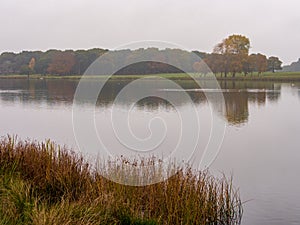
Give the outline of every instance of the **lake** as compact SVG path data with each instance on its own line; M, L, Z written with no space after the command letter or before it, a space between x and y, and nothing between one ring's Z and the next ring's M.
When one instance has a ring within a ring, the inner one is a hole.
M208 104L205 94L190 81L180 81L179 84L186 90L197 110L202 115L199 119L201 126L201 137L198 144L200 148L205 146L205 140L210 138L208 134L210 129L211 111L215 109L219 119L223 121L226 126L224 137L217 157L210 166L210 171L214 174L219 175L223 172L227 176L233 176L235 186L239 188L242 199L245 203L242 224L251 225L257 224L264 225L300 224L300 193L299 189L300 181L299 177L300 165L300 83L253 82L247 81L224 81L220 82L224 99L224 107L218 107L218 102L213 103L213 108ZM78 84L77 80L58 79L48 80L0 79L0 136L17 134L20 138L41 141L50 139L58 143L79 151L73 131L72 118L72 110L73 98ZM103 89L95 107L87 102L82 102L82 111L94 110L97 134L101 136L104 144L116 154L126 150L126 146L120 147L120 140L115 138L111 128L111 110L118 112L115 120L121 124L125 121L122 112L130 111L130 115L127 119L130 123L130 131L144 141L153 133L160 133L163 128L159 124L148 127L152 119L159 117L169 126L163 144L164 148L171 151L180 137L179 131L181 118L177 115L178 108L184 112L191 112L192 104L184 99L177 99L177 109L160 97L151 97L143 99L130 108L131 96L124 96L117 103L113 104L114 100L123 87L129 84L128 80L114 80L107 83ZM155 79L148 82L151 87L155 87L166 96L174 96L177 90L164 90ZM90 151L80 148L82 153L90 158ZM218 91L212 88L211 92ZM153 144L150 140L149 145Z

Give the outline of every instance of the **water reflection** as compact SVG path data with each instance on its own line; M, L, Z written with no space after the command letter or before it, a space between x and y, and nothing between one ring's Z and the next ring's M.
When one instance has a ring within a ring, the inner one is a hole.
M0 99L3 101L13 102L34 103L38 104L42 103L46 103L50 105L55 104L62 104L60 103L72 104L73 96L75 92L77 85L78 81L66 80L38 80L16 79L0 79Z
M16 102L53 105L58 104L64 104L71 105L78 82L78 80L68 80L64 79L54 80L37 80L15 79L0 79L0 99L5 102ZM256 104L262 106L269 102L277 102L281 94L281 85L273 82L257 82L235 81L221 81L220 85L223 91L225 103L225 107L221 113L229 124L236 125L246 123L249 117L249 104ZM100 94L97 104L100 107L109 107L114 101L119 92L131 81L127 80L113 80L106 83ZM192 81L184 80L176 82L181 86L186 89L191 98L196 105L207 104L207 100L204 92ZM155 97L148 97L137 102L137 108L143 110L156 110L160 108L167 110L173 110L173 106L165 100ZM157 87L158 91L165 92L165 95L171 95L173 90L165 90L157 80L151 80L146 84ZM124 96L124 100L121 104L127 105L131 100L129 96ZM298 83L292 85L300 96L299 88L300 84ZM91 87L95 81L89 81ZM182 100L181 105L188 104ZM218 106L218 101L212 103ZM219 90L208 90L212 92Z
M221 151L211 167L212 172L223 172L230 177L233 172L235 185L240 188L242 200L246 202L244 206L243 224L251 225L256 224L300 224L299 216L300 202L299 182L300 158L299 146L300 120L300 83L289 83L285 84L270 82L244 82L222 81L219 85L223 88L224 96L224 107L219 113L232 125L227 128ZM0 95L1 135L12 134L17 134L24 138L36 139L42 141L49 138L62 145L66 144L76 149L76 141L73 134L72 117L72 101L78 82L74 80L20 80L2 79L0 83ZM147 137L148 130L145 122L152 118L153 114L165 116L171 132L168 140L166 149L172 149L178 140L178 118L171 105L163 99L151 97L138 102L132 114L134 132L142 137ZM110 108L114 99L120 91L129 81L115 81L107 83L99 98L97 112L96 125L106 133ZM189 81L179 81L180 85L184 87L201 112L207 113L201 119L202 128L210 127L210 123L206 118L210 116L205 95L196 85ZM203 149L209 136L207 129L202 129L201 138L199 142L199 150ZM114 136L110 132L103 136L108 143ZM130 100L130 96L121 103L117 106L122 109ZM182 100L182 106L188 110L192 107ZM112 140L111 151L118 151L115 144ZM160 90L159 83L152 82L148 85L155 85ZM172 90L165 91L165 95L172 94ZM237 126L243 126L243 129L236 129ZM218 105L217 101L212 104Z

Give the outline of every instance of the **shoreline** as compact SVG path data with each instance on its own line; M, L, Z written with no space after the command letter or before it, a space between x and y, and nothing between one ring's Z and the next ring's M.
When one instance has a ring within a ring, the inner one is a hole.
M211 80L215 78L219 81L270 81L277 82L275 81L282 82L300 82L300 72L280 72L276 73L267 73L260 75L255 74L249 75L237 74L234 78L230 75L226 77L222 76L218 74L214 76L210 75L199 75L195 74L196 77L202 80ZM158 76L164 78L174 80L189 80L192 78L184 73L180 73L176 74L156 74L134 75L114 75L109 79L114 80L130 80L148 77L150 80L152 75L153 79L157 79L154 76ZM76 80L80 80L82 77L82 75L70 75L64 76L50 75L46 75L34 74L29 76L25 75L17 75L11 74L13 75L0 75L0 79L27 79L34 80L38 79L43 80L57 79ZM86 75L87 79L106 79L110 76L106 75Z

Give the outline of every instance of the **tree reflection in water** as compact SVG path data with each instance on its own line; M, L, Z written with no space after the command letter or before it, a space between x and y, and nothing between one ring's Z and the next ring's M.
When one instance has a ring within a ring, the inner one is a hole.
M73 97L79 80L65 79L34 80L20 79L0 79L0 100L9 102L22 101L23 103L44 104L52 105L61 104L72 105ZM220 86L223 92L225 103L225 108L220 112L229 124L236 125L247 123L249 116L249 104L256 104L261 107L267 102L276 102L280 98L281 90L281 84L272 82L242 81L220 81ZM112 105L117 95L131 80L112 80L106 83L99 96L97 107L108 107ZM136 103L137 109L150 111L160 109L169 110L175 110L171 104L162 98L154 97L148 97ZM205 95L205 91L201 90L193 81L186 80L176 81L180 86L186 89L192 100L197 105L207 104L207 100ZM155 85L159 91L165 91L167 95L171 95L174 90L164 90L164 86L162 88L157 80L149 81L149 85ZM292 84L297 91L300 98L299 84ZM118 104L126 104L131 101L128 97L128 102L125 95L124 102ZM182 106L189 103L182 101ZM91 80L89 85L93 86L93 80ZM218 102L212 102L212 104L217 106ZM89 104L88 100L82 104ZM213 93L214 89L209 91Z

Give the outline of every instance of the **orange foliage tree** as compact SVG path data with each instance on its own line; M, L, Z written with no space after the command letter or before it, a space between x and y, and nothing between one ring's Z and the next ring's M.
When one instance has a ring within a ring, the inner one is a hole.
M248 38L242 35L235 35L235 34L230 36L225 39L220 43L216 45L213 52L216 54L220 54L223 55L224 61L224 66L223 64L225 77L226 77L228 72L231 72L233 77L234 77L236 73L241 72L242 72L243 68L243 65L249 53L250 46L250 42Z
M249 73L257 72L260 74L268 70L273 71L281 68L281 61L276 57L270 57L269 59L264 55L259 53L249 55L250 43L249 39L247 37L240 35L231 35L218 44L214 48L213 53L205 55L204 61L212 71L214 73L220 73L222 77L224 73L226 78L228 73L231 73L234 78L237 73L241 73L244 72L245 76Z

